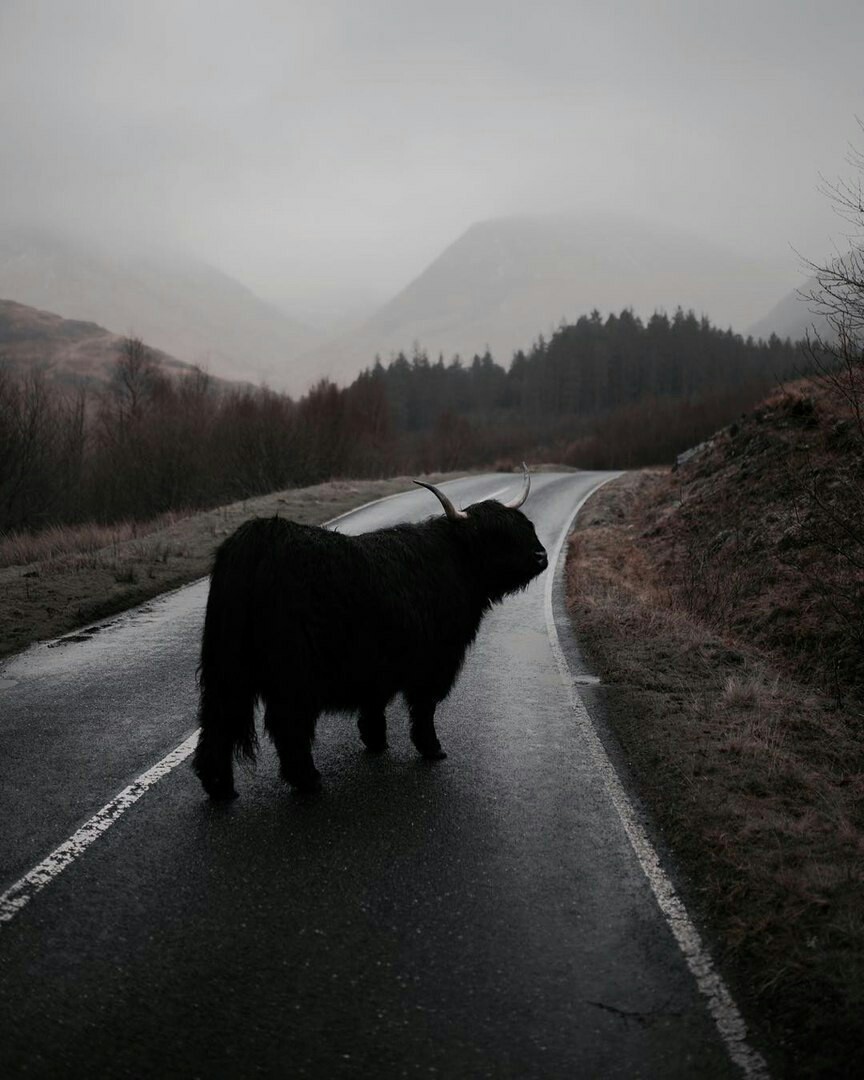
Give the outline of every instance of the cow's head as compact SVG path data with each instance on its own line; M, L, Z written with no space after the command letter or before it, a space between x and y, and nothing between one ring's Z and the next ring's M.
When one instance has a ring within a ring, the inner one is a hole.
M478 575L490 600L497 600L509 593L523 588L549 565L546 552L539 540L532 522L518 509L526 502L530 489L530 475L527 467L523 462L523 489L517 497L506 503L488 499L471 505L463 510L457 509L446 495L433 485L418 480L414 482L431 491L440 501L448 518L469 547L475 562Z

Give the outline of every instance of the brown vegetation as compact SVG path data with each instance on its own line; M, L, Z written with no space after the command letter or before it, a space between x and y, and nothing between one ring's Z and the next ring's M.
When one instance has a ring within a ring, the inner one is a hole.
M783 671L814 684L841 704L847 699L860 703L864 680L864 500L861 495L864 472L864 435L843 403L819 381L794 383L766 400L763 406L723 431L676 472L657 485L644 544L685 611L713 627L755 645Z
M51 380L75 388L87 385L99 387L110 382L123 338L92 322L70 319L9 300L0 299L0 353L6 366L24 375L35 367L50 372ZM191 371L193 367L155 348L151 354L162 368L175 374Z
M680 310L671 318L657 312L646 324L627 310L604 319L596 311L515 356L508 371L487 353L464 365L460 359L432 361L418 348L410 360L400 353L386 368L378 362L344 389L323 380L297 401L264 388L220 386L196 368L179 373L137 339L116 339L117 356L107 383L97 387L58 382L50 365L56 335L89 334L94 327L36 312L23 330L13 319L5 331L6 349L28 348L29 368L0 357L0 532L94 521L148 520L162 513L184 511L345 476L368 478L488 465L497 459L558 460L579 467L629 467L667 459L758 399L777 372L787 371L802 360L800 349L789 342L745 340ZM5 346L0 309L0 353Z
M864 1004L864 713L861 628L864 623L861 500L848 495L864 476L864 437L847 402L822 380L793 384L723 431L678 469L630 474L604 488L588 503L571 541L568 566L569 599L579 634L605 683L609 718L627 756L634 783L686 872L690 900L713 932L721 962L731 971L741 1002L757 1022L765 1020L779 1073L798 1076L852 1076L864 1046L860 1018Z
M170 376L139 339L125 339L108 388L95 393L63 390L39 367L21 375L0 362L0 532L38 532L55 525L147 521L166 513L179 513L343 477L370 479L471 467L476 458L491 462L501 449L515 454L520 441L497 433L482 443L464 421L445 415L434 430L409 437L394 429L384 388L374 379L360 379L344 391L324 380L298 402L263 388L222 388L197 369L179 378Z

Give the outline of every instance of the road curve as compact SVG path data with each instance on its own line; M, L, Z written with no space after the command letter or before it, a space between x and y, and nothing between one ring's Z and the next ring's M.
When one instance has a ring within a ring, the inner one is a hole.
M326 786L319 797L294 796L279 783L275 757L264 743L257 768L237 773L241 798L228 806L207 803L186 761L166 774L0 929L0 1075L39 1077L653 1077L738 1076L577 725L547 627L543 576L488 615L453 694L438 710L437 729L450 758L433 766L418 759L408 741L406 716L399 700L388 709L391 751L380 757L363 753L351 718L322 717L315 756ZM0 667L0 815L0 891L12 885L129 784L192 732L195 709L194 673L206 585L200 582L111 621L97 632L33 647ZM605 474L538 474L525 508L551 554L577 505ZM346 514L336 527L353 533L438 512L431 495L417 490ZM519 479L486 474L445 485L456 504L516 494Z

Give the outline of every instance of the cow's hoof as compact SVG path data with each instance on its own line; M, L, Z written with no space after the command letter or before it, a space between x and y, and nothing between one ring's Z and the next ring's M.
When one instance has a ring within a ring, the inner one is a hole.
M368 752L376 754L380 753L388 749L388 743L386 739L381 739L367 738L363 737L362 740L367 751Z
M424 760L431 761L435 761L442 760L447 758L447 753L442 749L440 745L417 748Z
M285 778L287 782L296 792L303 793L309 793L317 791L321 788L321 776L316 768L311 771L293 775Z
M226 802L237 798L238 794L234 787L232 782L227 782L219 780L202 780L202 785L210 800L216 802Z

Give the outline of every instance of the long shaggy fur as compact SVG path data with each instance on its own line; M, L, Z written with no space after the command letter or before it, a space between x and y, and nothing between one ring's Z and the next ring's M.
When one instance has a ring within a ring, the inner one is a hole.
M257 699L265 704L265 729L277 748L283 778L298 788L313 788L320 779L310 754L316 719L322 711L358 711L360 736L371 751L386 748L385 708L396 693L403 692L411 715L411 737L422 756L444 757L434 727L434 709L449 693L489 605L520 589L546 567L546 556L531 523L521 512L487 500L468 508L465 520L436 517L418 524L403 524L354 537L277 518L249 520L220 545L215 558L203 632L200 670L200 737L193 764L206 792L216 799L234 797L232 760L235 755L253 756L256 749L254 710Z

